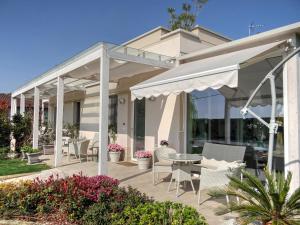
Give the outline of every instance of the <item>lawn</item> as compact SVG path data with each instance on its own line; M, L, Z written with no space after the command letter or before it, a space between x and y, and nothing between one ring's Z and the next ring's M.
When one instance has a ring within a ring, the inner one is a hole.
M27 165L27 161L23 161L19 159L11 159L7 160L0 160L0 176L10 175L17 174L26 173L37 172L51 168L48 165L44 164L39 164Z

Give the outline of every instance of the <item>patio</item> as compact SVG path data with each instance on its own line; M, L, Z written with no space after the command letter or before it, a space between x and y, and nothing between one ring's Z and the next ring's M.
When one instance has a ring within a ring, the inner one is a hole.
M194 194L189 184L187 185L186 192L181 194L177 199L176 194L176 189L173 187L170 192L167 192L170 178L165 175L161 174L160 178L166 178L156 185L152 185L152 170L140 171L134 163L126 162L112 163L108 161L108 176L118 179L121 186L131 186L159 201L166 201L166 200L183 203L194 207L205 216L209 224L214 225L226 224L234 216L229 214L224 216L219 216L215 215L217 208L225 204L225 198L215 199L210 199L205 190L201 192L202 195L205 200L201 205L197 205L197 195ZM85 175L89 176L93 176L97 175L97 162L91 161L81 163L76 159L71 159L69 162L67 157L65 155L62 162L64 166L59 167L42 172L38 174L17 178L14 181L22 179L32 179L38 176L44 178L52 174L58 174L61 176L67 176L81 172ZM44 155L40 157L44 162L53 167L54 165L54 155ZM195 178L194 183L196 190L198 189L199 185L197 178Z

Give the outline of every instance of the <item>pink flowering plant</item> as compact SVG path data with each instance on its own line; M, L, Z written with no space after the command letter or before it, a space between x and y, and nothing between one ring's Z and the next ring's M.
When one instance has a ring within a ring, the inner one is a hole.
M109 144L108 147L108 151L113 152L120 152L124 151L124 149L121 145L117 144Z
M136 158L140 159L141 158L151 158L152 157L152 153L150 151L146 151L140 150L141 151L137 151L135 154Z

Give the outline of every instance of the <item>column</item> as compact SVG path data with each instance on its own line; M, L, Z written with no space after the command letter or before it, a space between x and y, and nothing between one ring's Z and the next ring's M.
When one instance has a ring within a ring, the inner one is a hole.
M99 88L100 86L99 107L99 147L98 174L101 175L107 175L108 170L107 165L107 155L108 133L108 114L109 92L109 57L107 51L106 45L102 45L102 47L100 55L100 83Z
M231 140L230 137L231 133L230 118L231 120L230 115L230 107L231 109L230 101L227 99L225 99L225 107L224 111L225 123L225 142L226 144L230 144Z
M24 116L25 112L25 96L26 95L22 94L20 96L20 114Z
M44 100L42 100L41 111L41 125L44 126L44 121L45 123L44 118L44 112L45 114L44 109Z
M62 158L62 139L63 119L63 115L64 95L64 81L62 77L58 77L57 80L57 101L56 122L56 132L55 151L55 167L59 166L61 162Z
M17 99L12 97L11 98L11 107L10 105L11 109L10 115L12 121L13 116L17 113Z
M288 171L292 171L293 177L291 183L291 192L300 186L300 53L292 58L284 65L283 74L284 105L284 147L285 175ZM299 40L298 44L300 45L300 40Z
M38 87L35 87L34 90L34 105L33 122L33 148L38 148L38 144L39 128L39 111L40 95L40 91Z

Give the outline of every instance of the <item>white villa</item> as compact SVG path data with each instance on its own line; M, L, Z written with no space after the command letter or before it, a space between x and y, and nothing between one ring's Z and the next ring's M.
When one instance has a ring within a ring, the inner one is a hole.
M243 118L240 112L254 90L268 72L280 62L282 58L300 46L300 22L237 40L233 40L198 25L191 32L180 29L172 31L162 27L158 27L120 45L100 42L83 51L20 87L12 93L11 116L16 112L17 101L20 101L20 113L24 113L26 99L34 97L33 147L39 147L38 141L40 114L40 104L48 103L48 121L56 125L55 165L60 167L62 160L62 132L64 123L75 123L80 125L80 136L93 140L95 135L99 135L99 174L107 174L107 160L108 126L113 125L117 130L117 143L125 148L125 161L135 161L134 153L138 150L147 150L152 151L159 145L161 140L167 140L171 147L182 153L201 153L204 143L208 142L247 146L245 158L248 167L256 169L265 164L268 147L269 130L255 118L249 115ZM293 171L292 189L300 186L300 53L284 64L283 68L275 78L277 102L276 107L276 121L278 128L274 143L273 168L279 171ZM251 109L258 115L268 121L271 113L271 92L268 82L259 92L252 102Z

